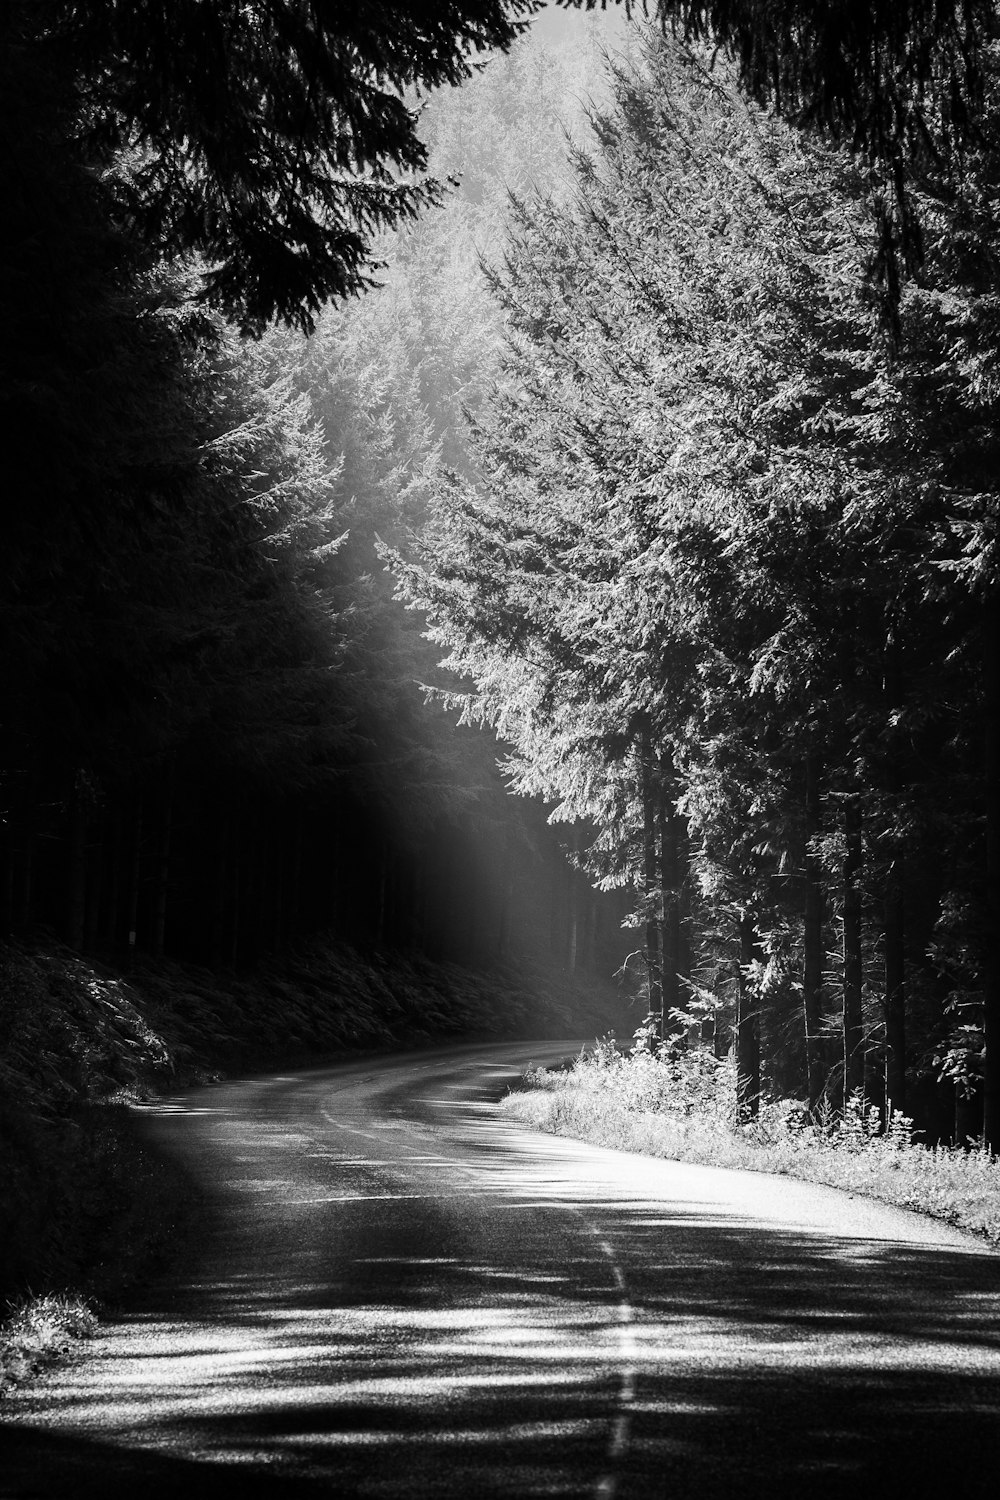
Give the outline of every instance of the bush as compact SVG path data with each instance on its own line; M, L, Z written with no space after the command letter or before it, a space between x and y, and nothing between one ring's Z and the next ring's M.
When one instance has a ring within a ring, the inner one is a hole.
M67 1355L77 1341L92 1335L96 1322L95 1315L85 1300L74 1296L48 1294L27 1299L12 1310L10 1315L0 1326L0 1396L12 1386L29 1378L50 1363Z
M829 1110L814 1116L797 1100L762 1100L757 1120L744 1124L738 1119L734 1059L717 1060L709 1053L669 1044L652 1045L642 1028L631 1051L624 1052L612 1038L602 1038L567 1071L535 1069L523 1075L522 1088L502 1101L501 1109L510 1118L552 1133L577 1137L604 1146L704 1164L784 1174L845 1189L947 1220L1000 1244L1000 1162L984 1150L923 1146L914 1140L913 1121L895 1111L884 1129L878 1111L856 1094L841 1115Z

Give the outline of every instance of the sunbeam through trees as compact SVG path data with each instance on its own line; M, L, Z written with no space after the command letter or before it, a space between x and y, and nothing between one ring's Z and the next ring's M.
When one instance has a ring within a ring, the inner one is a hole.
M550 1130L736 1168L832 1151L909 1183L894 1153L923 1153L922 1188L881 1194L995 1238L1000 1118L1000 12L994 0L621 0L370 0L8 0L0 9L0 281L6 498L0 605L0 1296L18 1305L0 1345L0 1382L24 1380L94 1320L87 1306L151 1275L192 1211L177 1173L134 1142L127 1107L167 1086L199 1086L234 1069L318 1063L344 1051L601 1035L591 1061L545 1075L505 1115ZM615 1407L622 1430L641 1375L626 1359Z

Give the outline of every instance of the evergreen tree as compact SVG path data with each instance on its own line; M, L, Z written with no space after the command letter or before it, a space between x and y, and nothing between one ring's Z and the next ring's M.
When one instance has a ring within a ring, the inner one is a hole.
M595 157L577 156L580 201L572 210L539 200L518 209L516 247L492 282L513 331L503 379L475 431L482 481L441 491L437 528L402 576L404 592L428 612L454 667L476 681L472 711L503 728L550 796L568 797L558 773L578 780L572 799L600 817L618 779L611 747L652 737L670 805L686 812L701 889L738 930L750 1035L760 1020L771 1081L784 1079L785 993L794 980L805 998L798 1050L804 1091L817 1096L825 946L839 930L842 1055L834 1076L844 1096L865 1085L865 1054L885 1030L896 1102L905 1086L907 968L917 991L942 984L928 964L929 913L957 909L938 875L961 863L982 804L968 748L949 726L980 712L982 689L964 666L970 605L941 572L928 588L946 470L954 516L992 514L993 497L955 486L954 422L941 405L977 371L968 305L949 302L961 282L942 266L934 310L958 307L968 353L946 353L919 287L900 300L901 345L883 336L878 304L865 294L865 262L880 243L867 185L848 158L810 147L739 99L723 73L666 46L653 52L649 80L619 74L616 114L598 121ZM936 816L927 756L950 768L949 822ZM632 828L650 825L641 775L632 780ZM632 878L649 894L651 865L639 853ZM885 984L874 981L874 938L885 952ZM755 1045L747 1041L748 1092L755 1090ZM928 440L913 442L915 425L933 410ZM876 993L885 998L884 1024L865 1004ZM649 851L649 834L625 846Z

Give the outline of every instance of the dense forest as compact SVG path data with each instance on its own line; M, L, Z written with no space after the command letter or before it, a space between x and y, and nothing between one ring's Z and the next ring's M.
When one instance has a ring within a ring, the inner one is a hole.
M915 1113L926 1128L972 1136L982 1131L983 1002L996 935L985 904L987 809L995 797L996 673L995 447L997 394L994 278L998 141L985 131L960 183L929 165L915 191L924 241L922 265L888 316L871 277L880 250L877 190L853 157L806 138L750 102L723 61L654 36L640 64L616 69L614 106L594 116L592 142L573 156L577 192L565 205L537 196L515 203L513 249L492 268L489 285L510 330L502 374L472 426L478 473L438 486L433 519L399 567L403 594L426 613L454 671L475 682L465 713L499 729L516 789L558 801L562 815L596 830L579 852L594 880L640 890L650 1002L661 1036L736 1046L744 1111L752 1117L762 1091L818 1101L861 1093L884 1109Z
M8 4L0 21L7 524L1 585L0 922L6 934L104 956L142 951L217 967L249 965L314 933L488 967L517 953L623 980L671 1047L736 1049L741 1108L751 1118L763 1092L840 1105L854 1094L914 1117L931 1139L1000 1138L1000 1049L996 414L999 58L990 4L839 7L835 48L826 6L662 5L679 32L560 12L523 35L533 4L465 3L432 24L420 6L379 5L377 22L331 20L324 4Z
M119 209L135 166L117 148L95 173L60 102L68 66L59 49L22 44L6 51L6 224L9 468L18 477L4 579L2 914L4 930L20 935L50 931L84 953L144 951L215 965L247 964L322 929L351 941L484 965L519 953L611 975L627 951L622 901L601 899L567 860L543 809L507 797L490 735L463 729L424 701L437 658L393 593L374 544L420 522L435 465L462 463L462 409L479 403L501 336L477 267L479 245L497 241L508 187L550 186L562 172L565 128L600 67L596 48L583 38L557 54L536 42L431 102L420 123L435 173L462 181L421 218L386 227L376 244L379 290L315 313L311 336L279 326L247 338L232 314L198 300L198 265L150 256Z

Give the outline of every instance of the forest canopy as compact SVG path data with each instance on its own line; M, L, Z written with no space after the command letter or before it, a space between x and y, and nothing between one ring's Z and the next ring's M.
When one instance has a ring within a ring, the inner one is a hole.
M443 453L457 461L461 405L477 399L498 327L477 289L476 224L496 226L515 162L544 182L557 170L565 143L558 117L571 88L587 86L539 49L522 48L461 90L440 91L422 119L429 146L446 177L467 145L477 164L476 186L402 227L380 296L324 307L312 339L279 327L250 339L201 297L198 267L156 256L117 210L116 176L130 173L127 155L96 171L66 117L63 73L46 46L2 53L4 340L2 383L11 506L0 605L6 648L0 661L0 919L6 932L55 935L90 954L146 951L219 966L251 964L322 929L360 945L399 945L436 958L495 965L522 956L613 971L622 958L621 903L597 901L582 874L568 867L542 810L507 799L490 742L425 707L421 686L436 670L417 623L394 602L373 545L422 513L429 474Z
M8 931L57 930L77 948L140 948L235 964L325 926L446 956L499 962L519 921L534 947L569 969L627 958L622 916L642 929L644 1000L675 1044L737 1045L744 1110L767 1088L842 1101L857 1092L922 1114L932 1132L1000 1139L1000 849L996 469L997 42L989 3L653 4L645 60L598 82L593 56L568 72L530 47L534 0L340 6L325 0L12 0L0 14L5 348L2 387L14 505L3 581L2 912ZM425 706L424 693L461 713L461 729ZM484 725L506 742L502 775Z
M357 8L315 0L10 0L1 23L6 45L44 52L63 77L76 140L90 161L117 164L112 185L116 213L158 258L200 257L207 301L252 331L277 318L309 330L323 304L369 287L372 237L438 201L445 185L426 174L427 155L418 130L420 99L428 90L466 80L491 49L508 49L543 7L540 0L383 0ZM797 1L777 6L757 0L656 0L640 7L621 0L627 13L644 13L691 41L709 37L737 57L746 89L794 121L846 140L870 161L883 186L883 271L893 296L900 269L918 262L921 241L908 185L914 167L928 161L953 163L978 136L984 88L984 56L996 23L990 0ZM566 9L594 8L595 0L559 0Z

